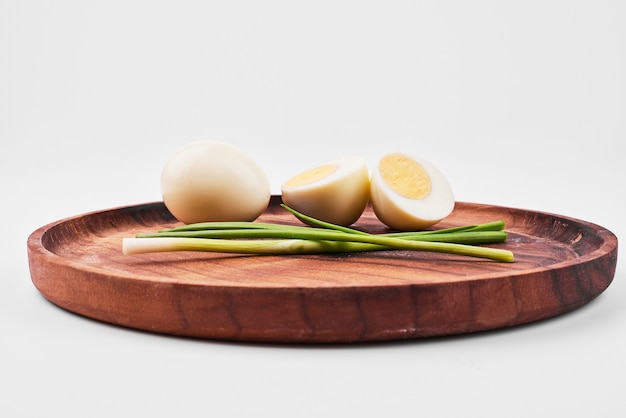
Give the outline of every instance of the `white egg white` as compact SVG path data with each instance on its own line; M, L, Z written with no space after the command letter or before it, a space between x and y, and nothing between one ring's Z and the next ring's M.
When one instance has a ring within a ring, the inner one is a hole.
M323 221L345 226L350 225L357 221L363 212L369 200L369 172L365 160L359 157L344 157L320 165L317 167L327 167L331 165L335 167L334 171L319 179L301 184L290 186L290 181L285 182L281 188L283 203L304 214ZM315 170L316 167L308 171Z
M440 170L428 161L418 156L402 154L417 163L428 173L432 187L430 193L422 198L409 198L393 190L382 177L379 164L373 169L370 185L370 201L375 215L388 227L395 230L420 230L432 226L446 217L454 210L455 200L451 186Z
M183 223L191 223L215 221L252 221L262 214L268 206L271 194L268 177L256 161L231 144L218 141L198 141L189 144L176 151L163 167L161 175L161 190L164 203L173 216Z

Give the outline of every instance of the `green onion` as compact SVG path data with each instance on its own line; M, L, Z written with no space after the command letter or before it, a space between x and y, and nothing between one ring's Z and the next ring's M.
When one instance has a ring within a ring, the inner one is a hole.
M506 262L513 262L513 255L509 251L469 245L440 242L414 241L406 241L398 245L393 246L388 243L384 245L363 242L293 239L267 240L232 240L177 237L154 237L150 238L123 238L123 254L135 254L151 252L188 251L199 251L246 254L273 255L335 253L345 253L399 249L445 253L483 258Z
M507 233L503 231L457 232L442 234L408 234L398 237L382 234L378 235L368 234L352 234L331 230L320 230L313 228L297 228L257 229L230 229L216 230L212 229L184 231L163 231L151 234L139 234L136 238L156 238L165 237L176 238L233 239L262 238L285 239L320 240L368 243L400 249L412 249L407 241L441 242L467 244L504 242L507 237Z
M454 227L436 230L413 231L405 232L400 232L390 233L384 234L387 236L393 236L397 237L414 235L431 234L444 234L460 232L467 232L490 231L502 231L505 225L503 221L494 221L496 222L484 223L482 224Z
M483 258L506 262L514 262L513 253L507 250L482 247L475 244L499 243L506 242L507 234L503 229L505 224L500 221L483 224L426 231L379 234L372 234L354 229L328 223L308 217L284 205L283 207L304 222L317 227L301 226L255 222L209 222L182 226L147 234L139 234L134 238L124 238L123 243L123 254L132 254L163 251L205 251L250 254L299 254L355 252L390 250L430 251Z
M366 232L334 224L319 220L315 218L311 217L299 212L292 208L282 203L281 206L303 222L316 226L333 230L336 230L348 233L359 234L367 234Z
M302 226L297 226L282 224L255 222L240 222L232 221L230 222L207 222L190 224L184 225L169 229L164 229L158 232L173 232L188 231L211 230L247 229L291 229L295 228L300 229L310 229L310 227Z

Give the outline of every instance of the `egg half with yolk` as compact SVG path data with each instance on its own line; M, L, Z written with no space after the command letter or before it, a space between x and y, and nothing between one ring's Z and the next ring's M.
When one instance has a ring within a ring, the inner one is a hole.
M281 186L282 200L284 204L308 216L327 222L345 226L355 223L363 212L369 200L369 172L365 160L359 157L345 157L318 165L299 174L289 179Z
M381 222L395 230L421 230L433 225L449 215L455 207L455 201L453 192L446 178L433 164L422 158L402 153L392 153L383 156L373 170L370 185L370 201L374 212Z
M164 203L173 216L183 223L192 223L216 221L252 221L267 209L271 195L269 179L255 160L233 145L218 141L198 141L189 144L176 151L163 167L161 175L161 190Z

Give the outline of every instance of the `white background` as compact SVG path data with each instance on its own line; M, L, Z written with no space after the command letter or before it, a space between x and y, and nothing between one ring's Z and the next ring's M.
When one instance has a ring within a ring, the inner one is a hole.
M149 334L102 324L64 311L45 300L31 284L25 245L29 233L49 222L90 211L160 199L159 177L162 164L177 147L200 138L230 141L255 157L268 173L275 193L286 178L326 159L358 153L372 162L384 152L410 149L431 160L447 175L459 200L553 212L597 223L623 237L626 117L626 3L618 0L580 1L274 1L0 1L0 172L2 204L0 306L0 416L9 417L255 416L266 413L285 416L572 417L614 417L626 415L622 382L626 371L626 287L622 253L613 284L596 300L573 313L527 326L476 335L398 343L331 346L283 346L190 340Z

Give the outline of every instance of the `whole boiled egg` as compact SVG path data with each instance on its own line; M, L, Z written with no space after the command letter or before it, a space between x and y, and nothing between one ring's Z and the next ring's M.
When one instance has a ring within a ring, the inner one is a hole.
M184 223L191 223L215 221L252 221L262 214L268 206L271 194L269 181L267 175L252 158L233 145L218 141L197 141L178 149L164 165L161 175L161 189L163 202L175 218Z
M302 172L286 181L281 187L282 199L284 204L308 216L327 222L345 226L352 224L361 216L369 199L369 172L365 160L359 157L345 157L321 164Z
M433 164L422 158L402 153L392 153L383 156L373 170L371 179L370 192L370 201L374 212L380 221L392 229L399 230L421 230L435 224L450 214L455 207L455 199L451 188L446 178Z

